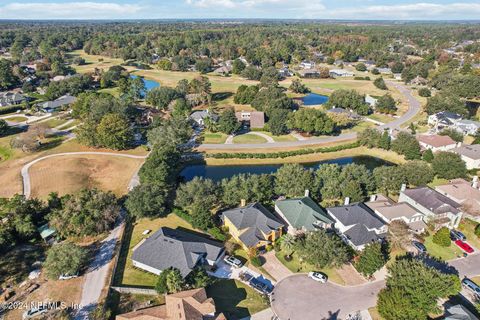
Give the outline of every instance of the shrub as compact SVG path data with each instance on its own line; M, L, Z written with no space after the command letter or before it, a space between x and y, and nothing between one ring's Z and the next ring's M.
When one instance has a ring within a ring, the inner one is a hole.
M477 237L480 238L480 224L477 224L477 225L474 232Z
M250 260L253 266L257 267L261 267L263 263L262 262L260 258L261 257L255 256L250 259Z
M218 240L223 242L226 241L227 238L225 234L217 227L213 227L213 228L208 229L208 233L214 238Z
M433 242L443 247L449 247L451 243L450 234L450 232L448 228L444 227L442 227L434 234L433 238Z
M431 91L427 88L420 88L418 91L419 96L424 97L430 97L431 95Z

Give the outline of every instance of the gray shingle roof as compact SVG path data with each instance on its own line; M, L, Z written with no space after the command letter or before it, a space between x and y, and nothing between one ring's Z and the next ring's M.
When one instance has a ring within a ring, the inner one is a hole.
M220 256L223 251L223 245L221 243L193 233L177 229L173 229L166 227L162 227L137 248L133 251L132 260L133 260L159 270L164 270L173 267L179 269L181 273L184 277L190 273L197 264L200 258L205 258L214 262Z
M436 214L441 214L449 212L456 213L461 212L458 210L461 206L460 204L443 195L436 191L428 187L421 187L423 188L406 189L403 193L410 198L425 208Z
M256 246L259 241L266 240L262 233L267 234L284 226L279 222L275 216L259 203L254 203L246 206L225 211L222 214L222 219L227 218L239 230L245 230L240 234L239 238L246 246L251 247Z
M69 95L65 95L53 101L47 101L39 104L40 107L44 109L55 109L63 106L72 104L76 101L75 97Z
M474 160L480 159L480 144L476 144L474 145L464 145L460 147L452 149L451 151L469 158L472 159L476 159Z
M275 204L284 216L288 223L293 227L297 229L305 228L308 231L316 230L315 225L316 221L321 221L327 224L333 223L333 221L324 210L319 206L309 197L301 197L303 198L298 198L282 200L278 200Z
M359 224L361 224L370 229L378 229L384 226L385 224L380 218L376 216L374 212L367 206L363 203L354 203L354 204L335 207L327 208L328 212L332 215L338 220L345 226L349 226Z
M359 246L368 244L376 241L380 239L382 237L378 235L373 231L369 231L363 224L357 224L352 227L343 233L350 241L351 242L356 246Z

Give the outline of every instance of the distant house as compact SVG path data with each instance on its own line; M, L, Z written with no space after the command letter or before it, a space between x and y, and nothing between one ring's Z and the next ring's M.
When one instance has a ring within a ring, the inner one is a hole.
M0 95L0 107L3 107L13 105L17 105L27 101L27 99L23 94L16 92L1 92Z
M266 245L271 244L282 235L282 230L284 226L277 218L262 205L259 203L253 203L248 205L224 211L221 216L221 218L224 224L228 229L233 238L240 242L245 249L264 249Z
M371 201L364 203L370 208L382 219L389 224L394 221L404 221L414 233L421 233L425 230L427 226L423 219L424 219L424 214L407 203L396 203L391 199L382 195L376 195L371 197Z
M164 270L172 267L178 269L181 273L185 278L195 267L204 265L212 267L216 265L224 256L224 251L223 244L192 232L162 227L148 238L142 241L134 248L132 256L133 266L158 275Z
M72 96L68 95L65 95L53 101L49 101L43 102L38 104L38 107L43 111L48 113L57 111L62 108L68 106L72 104L76 101L76 98Z
M480 122L466 119L464 119L457 121L453 126L453 128L464 135L476 135L479 131L480 133Z
M326 110L327 113L338 114L342 114L353 120L357 120L361 118L356 112L339 107L333 107L330 109Z
M447 151L453 149L457 147L457 142L448 136L437 135L433 134L434 135L419 135L416 137L422 149L426 150L429 149L433 152L442 151Z
M315 68L315 62L311 61L302 61L299 66L304 69L311 69Z
M224 65L226 66L221 66L213 71L213 73L220 75L226 76L232 72L233 68L231 65Z
M476 144L474 145L464 145L457 148L451 150L451 151L460 155L463 161L465 161L467 169L469 170L473 169L480 168L480 144Z
M224 320L226 319L223 314L216 314L216 310L214 301L212 298L208 298L204 288L199 288L172 294L170 294L165 296L165 304L161 305L137 310L132 312L121 314L116 316L115 320Z
M342 238L342 239L356 250L363 250L366 245L383 239L387 231L387 224L379 217L374 213L375 212L363 203L355 203L341 206L327 208L327 211L334 221L334 227Z
M320 77L320 73L318 70L314 69L308 69L304 70L300 70L298 73L300 77L305 78L318 78Z
M212 113L208 110L202 110L198 111L194 111L190 116L190 120L191 118L197 125L201 127L205 125L205 121L207 118L213 120L211 121L217 122L219 118L219 116L213 113Z
M377 69L380 73L381 74L392 74L392 70L389 68L386 67L382 68L377 68Z
M463 118L459 115L448 111L443 111L429 116L428 119L428 124L437 132L439 132L446 128L448 128L452 126L458 121L462 119Z
M290 71L288 67L283 67L278 70L279 74L279 75L281 78L285 78L293 76L293 72Z
M328 215L326 211L317 204L307 195L305 197L292 199L278 200L275 203L275 210L278 214L288 225L288 233L293 234L302 233L319 229L323 229L330 228L334 222L332 218Z
M240 112L236 112L235 114L239 122L241 122L245 125L247 125L251 128L263 128L265 125L265 116L264 112L256 111L242 111Z
M367 94L366 96L365 94L365 102L371 106L372 108L375 107L378 101L378 99L371 96L372 95Z
M408 203L425 215L426 222L433 221L437 229L444 226L451 228L458 227L461 217L462 217L461 204L452 200L444 195L428 187L422 187L418 188L401 190L398 202L404 202Z
M463 179L456 179L449 181L449 183L435 187L436 191L446 196L456 202L462 205L462 209L464 213L476 219L480 219L480 193L478 177L476 175L471 183Z
M329 71L330 77L334 78L343 77L352 77L356 75L352 72L344 69L333 69Z

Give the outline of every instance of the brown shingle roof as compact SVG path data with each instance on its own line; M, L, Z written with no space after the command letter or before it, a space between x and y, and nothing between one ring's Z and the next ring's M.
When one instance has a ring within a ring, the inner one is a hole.
M477 144L473 145L465 145L451 150L456 153L464 156L468 158L476 160L480 159L480 144Z
M453 139L448 136L436 135L419 135L418 137L417 135L417 140L433 147L440 147L457 144L456 143Z

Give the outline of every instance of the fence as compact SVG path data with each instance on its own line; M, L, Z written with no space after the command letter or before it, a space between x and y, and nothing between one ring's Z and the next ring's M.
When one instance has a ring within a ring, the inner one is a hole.
M158 295L158 292L153 289L142 288L134 287L123 287L111 286L110 288L118 292L123 293L137 294L148 295Z

